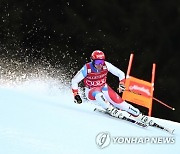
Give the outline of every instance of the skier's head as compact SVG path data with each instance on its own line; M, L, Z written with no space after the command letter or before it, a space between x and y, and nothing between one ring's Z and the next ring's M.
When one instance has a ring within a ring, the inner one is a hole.
M104 66L105 60L105 55L102 51L98 50L96 50L92 52L91 57L92 62L94 66L98 69L102 69L103 64Z
M98 50L96 50L92 52L91 57L92 60L105 60L105 55L102 51Z

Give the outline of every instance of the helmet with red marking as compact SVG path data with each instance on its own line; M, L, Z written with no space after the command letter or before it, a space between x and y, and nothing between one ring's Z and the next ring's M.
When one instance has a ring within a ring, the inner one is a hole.
M98 50L96 50L92 52L91 57L92 60L105 60L105 55L102 51Z

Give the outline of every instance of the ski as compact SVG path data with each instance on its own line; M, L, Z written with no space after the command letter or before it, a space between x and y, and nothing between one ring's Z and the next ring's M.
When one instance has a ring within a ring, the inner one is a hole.
M135 120L124 116L123 118L119 118L115 117L113 118L121 119L129 122L144 128L147 128L148 126L160 129L161 130L163 130L171 134L173 134L175 130L176 129L170 129L166 127L160 125L154 122L149 124L146 124L142 122L138 121ZM101 113L103 113L112 117L114 116L112 116L104 110L96 108L93 110Z
M149 126L163 130L171 134L174 134L175 129L170 129L160 125L154 122L153 124L149 125Z
M115 118L124 120L134 124L144 128L147 128L149 126L147 124L134 120L124 116L125 117L121 118L113 117ZM106 111L101 109L96 108L93 110L101 113L103 113L112 117L114 116L112 116L107 112Z

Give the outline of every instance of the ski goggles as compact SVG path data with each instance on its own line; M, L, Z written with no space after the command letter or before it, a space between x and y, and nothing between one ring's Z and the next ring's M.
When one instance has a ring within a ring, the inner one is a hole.
M94 64L97 65L104 65L105 61L103 60L94 60Z

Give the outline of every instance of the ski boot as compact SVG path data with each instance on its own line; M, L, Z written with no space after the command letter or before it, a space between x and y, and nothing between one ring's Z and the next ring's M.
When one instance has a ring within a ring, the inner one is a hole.
M150 125L150 126L154 124L153 120L149 119L151 118L141 113L135 118L138 120L146 124Z
M120 110L110 105L106 110L111 116L122 119L124 117L128 117L131 115L129 114L125 111Z

